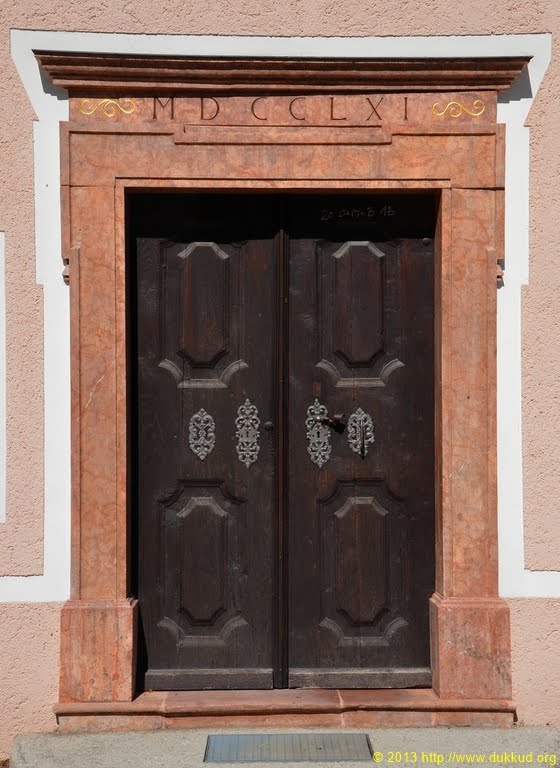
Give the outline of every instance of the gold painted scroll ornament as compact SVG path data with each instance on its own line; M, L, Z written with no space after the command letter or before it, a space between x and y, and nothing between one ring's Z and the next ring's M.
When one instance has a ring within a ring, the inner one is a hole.
M459 101L450 101L443 109L438 101L432 105L432 113L437 116L442 116L447 114L451 117L456 118L465 113L473 117L478 117L485 111L485 104L482 100L478 99L473 102L471 109Z
M119 99L120 100L106 98L98 100L85 98L80 103L80 112L85 115L92 115L98 110L107 117L111 118L116 116L119 111L124 114L131 114L135 111L137 106L135 100L131 98Z

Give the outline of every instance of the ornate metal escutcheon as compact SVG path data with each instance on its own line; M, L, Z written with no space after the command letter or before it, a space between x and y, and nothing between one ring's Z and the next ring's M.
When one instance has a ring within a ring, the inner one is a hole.
M309 444L307 449L312 461L320 468L327 462L331 454L330 435L330 430L326 423L328 420L328 412L326 406L320 404L316 398L314 402L307 410L307 416L305 424L307 428L307 436Z
M368 452L368 445L373 444L374 438L373 422L371 416L360 407L351 415L348 421L348 442L352 451L359 454L364 459Z
M202 461L211 453L215 445L215 422L211 415L202 408L192 416L189 423L189 446L193 453Z
M259 433L260 421L257 407L251 403L247 398L244 403L238 407L237 416L235 421L237 442L236 449L239 459L247 468L257 460L260 449L259 442Z

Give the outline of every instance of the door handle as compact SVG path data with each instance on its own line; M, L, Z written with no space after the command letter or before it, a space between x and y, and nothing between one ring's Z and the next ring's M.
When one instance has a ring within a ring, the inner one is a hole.
M318 417L318 421L326 425L332 429L339 434L343 433L347 425L347 421L343 421L345 414L343 413L336 413L331 420L328 416Z

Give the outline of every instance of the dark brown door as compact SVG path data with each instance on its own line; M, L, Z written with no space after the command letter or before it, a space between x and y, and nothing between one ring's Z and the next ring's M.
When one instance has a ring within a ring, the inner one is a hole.
M433 219L429 199L353 200L327 198L291 206L290 228L289 475L289 686L294 687L407 687L430 684L428 616L428 601L434 586L433 321L433 241L430 236ZM336 422L336 414L343 414L344 432Z
M154 229L161 226L168 238L137 238L138 482L138 588L141 618L147 651L146 687L156 689L253 688L272 687L275 491L274 433L263 428L275 409L276 266L274 213L269 205L242 205L236 199L183 197L159 203ZM236 420L241 412L251 416L255 407L260 421L258 454L237 453ZM149 231L148 223L137 213L138 228ZM174 220L170 220L169 209L175 210ZM254 215L250 227L244 221Z
M428 197L185 196L139 197L130 208L137 325L135 419L138 592L145 649L145 687L162 689L304 687L399 687L429 684L428 602L434 583L433 332L433 200Z

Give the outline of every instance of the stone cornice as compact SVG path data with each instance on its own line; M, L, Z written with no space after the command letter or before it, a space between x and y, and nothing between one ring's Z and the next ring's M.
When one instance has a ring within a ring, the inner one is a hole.
M36 57L55 85L67 89L71 95L118 94L155 94L192 95L200 94L318 93L419 92L476 90L497 91L506 89L521 72L531 56L441 59L301 59L279 58L209 58L142 56L35 51Z

